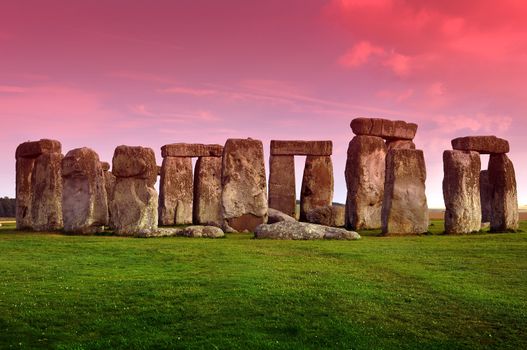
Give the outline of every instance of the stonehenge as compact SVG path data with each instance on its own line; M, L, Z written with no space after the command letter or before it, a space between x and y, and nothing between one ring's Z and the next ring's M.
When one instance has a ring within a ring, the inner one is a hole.
M62 160L62 172L63 182L62 203L64 227L64 231L79 234L92 234L102 232L108 224L108 207L107 194L105 186L105 179L102 165L96 152L88 148L80 148L69 151Z
M417 150L413 140L417 131L417 124L401 121L395 121L378 118L356 118L351 121L350 126L355 135L349 144L348 149L345 176L347 188L346 211L346 227L350 229L382 229L383 234L420 234L428 231L428 217L425 190L426 169L422 151ZM415 170L415 175L405 172L410 169ZM416 197L409 197L410 193Z
M332 141L303 141L281 140L272 140L270 144L270 153L269 198L269 207L280 211L295 218L296 206L296 198L294 156L307 156L305 164L301 188L300 207L300 221L308 220L306 213L313 209L332 205L334 180L333 175L333 166L331 161Z
M220 179L221 171L221 159L224 146L218 145L176 143L165 145L161 148L163 160L160 172L159 225L165 226L170 225L202 224L209 224L221 226L222 222L220 215L221 209L219 198L221 191ZM196 167L197 175L193 176L192 157L198 157Z
M480 230L482 222L490 222L491 231L513 231L518 230L519 220L516 181L514 167L507 155L510 149L508 141L494 136L470 136L457 138L451 141L454 151L445 151L443 191L446 208L445 217L445 232L461 234ZM488 170L481 171L480 154L489 154Z
M61 164L63 156L60 142L55 140L43 139L39 141L26 142L19 145L16 150L16 214L17 230L27 229L37 231L50 231L59 230L63 227L62 204L62 169Z

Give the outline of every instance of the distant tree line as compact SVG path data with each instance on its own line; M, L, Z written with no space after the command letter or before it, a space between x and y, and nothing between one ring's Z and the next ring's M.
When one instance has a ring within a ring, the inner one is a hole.
M4 198L0 198L0 217L15 217L16 213L16 203L15 199L6 197L2 197Z

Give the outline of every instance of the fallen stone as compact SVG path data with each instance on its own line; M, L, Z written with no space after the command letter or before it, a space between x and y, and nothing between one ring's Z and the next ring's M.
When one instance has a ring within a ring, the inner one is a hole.
M202 144L174 143L176 144L163 145L161 149L163 158L168 157L221 157L223 152L223 146L215 144L208 145Z
M55 153L60 154L62 153L61 144L59 141L55 140L46 139L42 139L38 141L32 141L23 143L18 146L15 154L16 158L36 158L42 154L47 153Z
M382 138L375 136L360 135L353 138L349 144L347 156L345 175L348 193L347 194L347 210L346 214L347 220L346 227L357 230L364 229L377 229L381 227L381 213L384 194L386 146Z
M294 156L290 155L283 156L271 155L270 160L269 189L269 207L280 211L292 217L295 217L296 205L295 172Z
M201 226L195 225L193 226L189 226L183 229L178 235L179 236L198 238L221 238L226 237L222 229L218 227L214 226Z
M492 189L490 185L489 178L487 169L480 172L480 198L482 213L482 223L490 223L491 219L492 207Z
M324 239L347 240L355 240L360 239L360 235L358 233L339 228L331 227L309 223L286 221L282 221L274 224L263 224L258 226L255 231L255 238L260 239L298 240L313 240Z
M112 171L115 176L119 178L127 178L146 179L149 186L154 186L157 180L157 166L155 160L155 155L152 149L138 146L118 146L115 150L112 162Z
M325 156L330 156L332 153L332 141L304 141L282 140L272 140L270 145L271 151L271 155L279 156L278 155L284 156L291 155L289 156L300 155Z
M268 212L268 223L271 224L283 221L292 221L296 222L296 219L278 210L269 207Z
M264 163L263 146L262 142L258 140L248 139L228 139L225 144L222 162L222 208L225 230L231 230L242 231L246 230L253 231L258 225L266 222L268 209L265 167Z
M424 156L422 150L398 149L400 150L392 149L387 154L383 207L382 210L382 233L392 235L406 235L427 233L429 218L425 190L426 170Z
M301 191L300 206L300 221L306 221L306 213L315 208L329 206L332 204L334 180L333 175L333 167L331 157L327 156L307 156L304 169Z
M221 182L221 172L222 160L218 157L199 157L196 163L194 182L193 217L194 224L203 225L216 226L221 227L223 224L223 220L221 202L221 195L222 191Z
M307 212L306 215L307 222L326 226L335 227L343 227L345 224L345 206L341 205L332 205L323 207L315 208Z
M444 174L443 185L443 194L446 208L445 215L445 232L448 234L465 234L479 231L481 227L481 222L480 181L479 174L480 176L481 163L479 153L475 152L453 151L448 150L443 153Z
M416 149L416 146L413 141L407 140L391 140L393 141L388 141L386 142L387 150L394 149Z
M518 229L519 225L519 218L516 180L514 166L506 154L491 154L489 160L488 171L489 181L492 193L492 205L490 227L493 232L501 232L514 231Z
M509 152L509 144L507 140L502 139L495 136L470 136L468 137L463 137L454 139L451 141L453 149L457 150L468 151L475 151L481 154L500 154Z
M88 148L78 148L68 152L62 161L63 190L62 194L63 210L64 231L79 234L92 234L104 231L104 226L108 225L108 206L104 175L102 165L96 152Z
M357 135L364 135L381 137L387 140L413 140L417 130L417 124L411 123L407 123L403 121L395 121L377 118L356 118L352 120L350 125L353 132Z
M169 225L192 224L193 194L192 158L188 157L167 157L163 159L160 182L159 211L159 225Z

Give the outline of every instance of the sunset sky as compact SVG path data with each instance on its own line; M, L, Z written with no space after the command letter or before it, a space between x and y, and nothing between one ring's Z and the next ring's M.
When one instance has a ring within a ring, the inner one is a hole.
M115 147L122 144L150 146L156 151L157 161L161 165L160 146L177 142L223 144L227 138L257 138L263 141L267 157L270 139L332 140L334 145L335 201L344 202L346 194L344 171L348 143L353 135L348 123L357 116L407 120L419 124L415 144L424 151L427 164L427 191L429 207L443 207L442 186L442 151L451 148L450 139L461 136L493 134L510 140L510 157L515 163L520 205L527 204L527 148L525 144L527 127L527 2L523 0L451 0L437 1L415 0L281 0L68 1L19 1L0 2L0 119L2 123L0 142L0 196L15 196L15 148L24 141L51 138L62 141L63 152L85 145L97 151L102 160L110 161ZM303 163L299 156L297 163L297 188L300 184ZM484 168L489 157L483 157Z

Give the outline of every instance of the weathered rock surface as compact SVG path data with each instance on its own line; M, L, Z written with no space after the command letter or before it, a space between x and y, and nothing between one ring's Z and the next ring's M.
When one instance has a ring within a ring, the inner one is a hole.
M292 217L295 217L296 203L295 174L295 169L294 156L290 155L270 155L270 162L269 187L269 207L280 211Z
M345 206L339 205L332 205L323 207L315 208L307 212L306 215L307 222L326 226L335 227L343 227L345 224Z
M163 159L160 183L159 210L159 225L168 225L191 224L193 218L192 208L193 210L193 184L192 161L191 157L167 157Z
M108 207L108 225L111 229L112 228L111 209L111 205L110 205L113 200L116 181L116 178L111 171L105 171L103 172L104 176L105 188L106 192Z
M157 180L157 166L155 160L155 155L152 149L138 146L125 146L124 145L116 147L112 161L112 173L118 178L127 178L146 179L149 186L154 186Z
M101 162L101 167L104 172L105 170L105 172L110 170L110 164L107 162Z
M404 140L413 140L417 130L417 124L411 123L407 123L403 121L395 121L377 118L357 118L352 120L350 125L353 132L357 135L365 135L381 137L387 140L395 140L399 139Z
M463 137L454 139L451 141L453 149L457 150L470 151L474 151L478 152L482 154L497 154L508 153L510 149L508 141L494 136L470 136L468 137Z
M149 148L122 146L118 146L114 154L112 167L114 175L116 175L116 182L113 194L113 199L110 205L111 217L111 225L115 233L120 235L143 236L156 231L158 222L158 194L153 186L157 177L157 170L154 151ZM133 173L135 176L128 176Z
M315 208L329 206L332 204L334 180L333 175L333 166L330 156L307 156L306 159L302 182L300 204L300 221L306 221L306 213Z
M50 231L59 230L63 228L62 205L62 181L61 162L63 157L61 153L61 145L59 141L43 139L39 141L23 143L17 147L16 154L16 213L17 229L28 229L38 231Z
M221 227L223 224L221 201L222 186L221 185L221 171L222 161L220 157L201 157L196 161L194 184L193 215L193 223L201 225L209 225Z
M490 223L491 219L492 207L492 189L490 185L489 178L487 169L480 172L480 198L482 213L482 223Z
M220 238L225 237L224 232L219 228L215 226L204 226L195 225L184 228L165 228L167 227L159 228L153 232L146 234L141 237L169 237L176 236L198 238Z
M272 208L268 208L268 219L267 223L271 224L283 221L292 221L296 222L296 219L278 210Z
M416 146L414 142L409 140L391 140L393 141L388 141L386 142L386 146L388 150L393 149L416 149Z
M443 186L443 194L446 208L445 215L445 232L448 234L464 234L479 231L481 226L480 176L481 163L479 153L475 152L455 151L446 150L443 154L444 173Z
M108 224L108 206L104 175L102 165L96 152L88 148L78 148L68 152L62 161L63 193L62 192L64 231L79 234L92 234L104 231L104 226Z
M361 135L353 138L349 144L347 156L345 175L348 192L347 197L347 227L355 230L366 229L377 229L381 227L381 214L384 195L386 146L381 137Z
M517 230L519 226L519 219L516 180L514 166L506 154L491 154L488 167L488 173L490 185L492 193L492 207L490 224L491 230L501 232L506 231Z
M427 232L429 219L425 190L426 170L424 156L422 150L399 149L399 150L394 149L387 152L383 208L382 209L382 233L392 235L402 235L419 234Z
M330 156L332 153L332 141L305 141L283 140L272 140L270 145L271 151L271 155L280 155L284 156L291 155L302 155L325 156Z
M309 223L286 221L282 221L274 224L263 224L258 226L255 231L255 238L262 239L299 240L335 239L336 240L355 240L360 239L360 235L358 233L339 228L331 227Z
M208 145L202 144L174 143L176 144L163 145L161 149L163 158L168 157L221 157L223 150L223 146L215 144Z
M231 230L242 231L246 230L253 231L258 225L267 222L268 208L267 197L266 178L263 151L263 145L261 141L250 139L228 139L225 145L222 160L222 210L225 230Z

